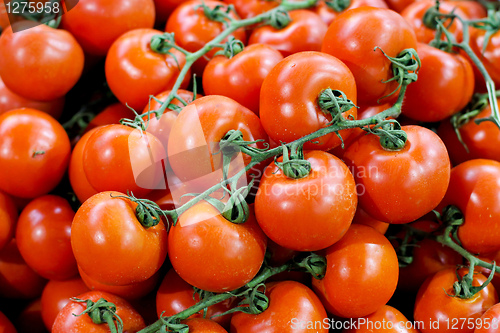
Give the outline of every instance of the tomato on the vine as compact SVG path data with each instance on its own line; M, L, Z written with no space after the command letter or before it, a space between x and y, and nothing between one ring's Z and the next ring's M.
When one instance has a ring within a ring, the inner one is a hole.
M476 322L476 328L473 333L493 333L497 332L500 325L500 304L495 304L484 313Z
M349 329L343 330L343 333L372 333L375 331L372 327L376 327L376 333L419 333L415 326L419 325L413 323L406 318L400 311L393 307L388 305L384 305L376 311L364 318L364 321L358 320L359 325L354 325Z
M326 1L318 1L317 5L314 7L314 11L320 16L324 23L330 25L337 17L341 13L348 10L360 7L371 6L369 7L384 8L388 8L388 4L383 0L349 0L349 4L346 8L339 12L329 6ZM336 2L341 2L340 0Z

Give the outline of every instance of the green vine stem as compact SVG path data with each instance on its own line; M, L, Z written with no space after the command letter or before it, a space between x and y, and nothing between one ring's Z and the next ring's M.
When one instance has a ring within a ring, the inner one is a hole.
M82 303L86 303L86 308L81 314L72 314L77 317L87 314L92 320L96 324L107 324L111 333L123 333L123 322L121 318L115 313L117 309L115 305L102 298L95 302L89 299L85 300L77 298L72 298L69 300L76 302Z

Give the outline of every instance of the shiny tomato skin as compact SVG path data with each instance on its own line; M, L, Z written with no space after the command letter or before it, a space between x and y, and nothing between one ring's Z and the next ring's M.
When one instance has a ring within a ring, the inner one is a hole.
M318 95L327 88L344 92L349 100L356 104L356 83L351 72L345 64L335 57L319 52L300 52L287 57L275 66L264 80L261 90L260 101L260 116L263 126L270 138L276 142L291 142L327 126L331 120L331 116L324 113L319 107L317 101ZM338 146L341 142L335 133L331 133L304 144L304 149L317 150L327 150ZM351 115L356 118L356 108L352 108L343 114L344 119ZM343 137L349 134L351 130L338 131ZM289 84L294 81L299 84Z
M0 312L0 331L3 333L17 333L17 331L15 327L6 315L2 312Z
M402 113L407 116L418 121L429 122L435 122L440 121L462 110L470 101L474 92L474 75L472 67L468 60L459 54L452 54L445 52L423 43L418 43L418 52L422 65L418 75L418 80L408 86L405 96L405 101L402 108Z
M385 234L390 224L386 222L378 221L380 220L375 219L368 214L361 208L358 206L355 213L352 223L361 224L369 226L380 232L381 234Z
M182 323L188 325L190 333L228 333L224 328L214 321L209 319L199 318L193 318L182 321Z
M398 82L382 83L393 77L391 63L377 47L381 48L388 56L395 57L404 50L410 48L417 49L417 43L415 34L409 24L397 13L388 9L368 7L359 7L342 13L330 25L324 39L321 51L334 56L343 61L352 72L356 81L358 92L358 99L360 103L371 105L377 104L378 100L396 90L398 86ZM397 92L388 99L383 98L382 102L386 103L396 98Z
M135 115L131 109L124 105L120 103L113 103L105 108L101 111L90 121L88 125L85 129L85 133L89 131L94 128L105 125L114 124L119 124L120 120L124 118L130 119L134 119Z
M34 198L49 192L61 181L68 164L71 150L69 138L62 126L52 117L41 111L26 108L9 111L0 116L0 168L2 172L0 176L0 189L12 195L23 198Z
M0 39L0 75L8 88L15 93L25 98L42 101L50 101L62 97L76 84L82 73L84 62L84 56L83 51L71 34L64 30L51 28L46 25L24 21L16 24L25 24L29 28L14 33L11 26L3 32Z
M261 180L255 201L256 218L259 224L268 237L281 246L298 251L315 251L327 248L339 240L347 231L352 221L357 203L356 189L353 177L346 165L335 156L323 151L309 151L304 154L304 159L311 164L311 171L309 175L299 179L289 179L274 162L267 167ZM297 223L297 221L307 221L307 223Z
M416 1L417 0L385 0L389 7L391 9L399 13L400 13L408 6L412 3Z
M71 186L78 200L82 203L93 195L98 193L96 189L90 184L84 171L83 160L83 154L85 146L87 142L91 135L95 132L96 128L94 128L86 133L80 138L75 146L72 151L68 169L68 174Z
M355 8L367 6L379 8L388 8L388 4L383 0L351 0L349 6L344 10L340 12L337 12L328 6L325 1L319 1L314 8L314 12L316 12L327 25L330 25L340 13Z
M486 31L479 29L472 29L471 31L470 46L474 52L479 58L496 86L500 85L500 55L496 51L500 45L500 32L495 32L489 39L486 47L483 53L484 44L486 41L485 37ZM484 86L484 79L475 67L475 72L478 83L482 83Z
M470 299L462 299L457 297L449 296L454 294L453 285L457 280L457 272L455 268L448 268L440 271L428 279L421 287L418 292L415 304L414 313L414 319L426 323L420 330L423 333L453 333L474 333L474 328L467 325L460 325L462 321L475 320L480 317L490 308L498 302L498 296L492 284L488 285ZM475 273L474 276L473 286L479 286L486 281L486 277L479 273ZM462 277L467 271L463 269L458 272ZM458 324L454 326L452 324L458 319ZM434 326L430 327L431 321Z
M377 333L419 333L418 330L414 328L414 324L405 317L400 311L393 307L388 305L384 305L373 313L365 317L366 322L362 322L356 327L352 327L349 329L344 329L342 333L373 333L374 331L373 327L381 328L376 330Z
M84 0L77 3L70 11L66 12L62 16L62 28L71 33L86 52L93 55L101 56L105 56L113 42L123 34L130 30L142 28L153 28L155 17L155 10L153 0L130 0L125 2L101 0Z
M481 317L479 322L481 326L477 325L473 333L493 333L497 332L500 325L500 304L497 303L486 311Z
M374 312L386 304L392 296L396 288L399 272L397 255L387 238L374 229L364 225L353 224L341 240L325 250L327 265L326 276L321 280L312 279L312 284L315 291L321 299L327 310L334 315L346 318L353 317L362 317Z
M203 86L205 94L210 95L222 95L231 98L259 115L259 98L262 84L265 78L276 64L281 61L283 57L280 52L268 45L259 43L247 46L243 51L230 59L227 58L223 55L218 55L211 59L204 70L203 81Z
M253 211L251 211L247 221L242 224L235 224L225 219L216 208L203 200L190 208L181 215L177 224L170 229L168 239L169 258L174 268L181 278L190 284L198 288L214 292L222 292L234 290L246 284L257 274L263 262L267 243L267 239L257 223ZM203 266L203 271L198 269Z
M101 192L88 199L78 210L73 221L71 233L71 242L74 254L78 264L85 273L98 282L113 285L125 285L143 281L151 277L162 265L167 253L167 230L162 222L155 226L145 229L139 222L135 214L136 205L127 199L113 197L126 195L118 192Z
M344 160L352 171L356 181L360 207L373 217L381 221L398 224L412 222L429 212L439 204L447 190L450 179L450 163L446 149L439 137L432 131L422 127L410 125L401 127L408 134L408 140L404 148L399 151L391 151L383 149L378 137L374 135L369 135L362 137L353 143L344 154Z
M74 316L83 312L86 308L86 303L71 301L60 311L56 318L52 329L52 333L78 333L82 332L103 333L110 332L107 324L97 324L93 323L91 317L86 314L79 316ZM89 299L95 302L102 298L114 304L117 308L116 313L123 321L123 333L133 333L142 329L146 326L142 317L127 301L119 297L109 293L98 291L90 291L76 296L77 298L85 300Z
M156 35L163 35L161 31L150 29L136 29L123 34L113 43L108 52L106 58L105 70L107 83L114 94L123 104L131 107L139 112L148 101L150 96L172 88L182 68L186 62L184 54L177 50L171 49L171 54L159 54L150 48L151 38ZM188 71L180 88L186 88L190 80L190 71Z
M9 243L14 236L17 222L18 218L18 212L15 203L12 198L8 195L0 191L0 251Z
M487 11L485 7L479 2L472 0L452 0L448 1L442 1L462 11L468 18L473 19L481 19L487 17Z
M280 3L280 1L256 0L250 0L252 1L244 0L224 0L223 2L228 4L232 4L235 8L239 16L243 19L254 17L271 9L277 7Z

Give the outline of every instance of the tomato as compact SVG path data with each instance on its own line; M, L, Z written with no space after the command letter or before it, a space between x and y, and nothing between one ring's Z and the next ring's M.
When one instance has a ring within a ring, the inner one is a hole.
M325 333L329 330L321 325L313 330L306 325L314 324L318 322L322 324L327 319L327 315L323 306L317 296L309 288L302 284L294 281L285 281L281 282L267 284L265 294L269 299L269 307L262 314L254 315L236 312L233 316L231 322L231 333L256 333L260 332L273 333L295 333L310 332Z
M18 214L16 206L12 198L8 195L0 191L0 251L10 242L14 235L15 230L18 217Z
M244 141L260 141L249 146L257 148L264 148L267 141L267 135L262 126L258 117L254 113L233 100L224 96L212 95L197 99L184 108L175 121L170 133L167 152L169 161L172 169L181 181L192 186L195 192L202 192L221 181L223 177L222 168L222 154L216 154L219 150L219 141L231 130L238 130L242 132ZM228 173L229 178L250 162L250 156L238 153L231 162ZM251 175L251 170L246 174Z
M86 332L105 333L110 332L107 323L99 324L95 324L87 313L79 316L86 308L86 303L71 301L60 311L56 318L52 329L52 333L71 333ZM144 328L145 324L143 319L137 311L126 301L119 297L109 293L97 291L91 291L76 296L80 299L87 300L89 299L96 303L101 298L116 305L116 314L123 320L123 333L131 333L136 332Z
M126 2L101 0L80 0L71 10L62 15L62 28L70 32L78 41L86 53L102 56L105 56L114 41L123 34L130 30L142 28L153 28L155 17L155 10L153 0L127 0Z
M276 7L280 4L279 0L275 0L271 1L267 0L250 0L252 1L244 0L224 0L224 2L228 4L232 4L235 8L239 16L243 19L254 17L260 14L270 10Z
M5 85L2 79L0 77L0 114L4 113L4 112L25 107L39 110L45 112L55 118L59 118L63 110L65 99L64 97L59 98L52 101L42 102L23 97L13 92L8 88Z
M476 328L473 333L492 333L497 332L500 325L500 304L496 304L488 309L481 317L476 323Z
M481 317L485 311L498 302L498 296L492 284L488 284L488 286L469 299L464 299L457 297L449 296L454 294L453 285L457 280L457 274L456 269L451 268L440 271L426 281L419 290L415 304L414 313L414 317L415 321L424 321L424 326L419 330L423 333L431 332L436 333L446 332L465 333L474 332L474 326L467 325L470 322L475 323L476 319ZM473 286L479 286L486 281L486 277L478 273L474 274ZM461 277L467 273L467 269L461 269L458 273ZM465 325L461 324L465 321Z
M462 110L470 101L474 92L474 76L472 67L468 60L459 54L451 54L419 42L418 47L418 52L422 65L418 75L418 80L408 86L405 96L405 101L402 107L402 113L407 116L413 119L426 122L431 122L440 121Z
M87 132L94 128L105 125L114 124L119 124L119 121L124 118L129 119L134 119L135 115L132 110L120 103L113 103L105 108L100 112L93 118L85 129L85 132Z
M481 19L487 17L487 12L485 7L480 3L476 1L472 0L452 0L443 2L455 7L463 12L467 17L471 19Z
M114 94L124 105L126 104L139 112L148 102L150 96L172 88L182 68L186 62L184 54L172 48L168 51L172 54L161 54L154 51L150 48L151 38L156 35L163 35L161 31L150 29L136 29L128 32L119 37L112 45L107 54L105 67L106 79L111 90ZM181 87L186 88L190 80L190 71L185 77Z
M170 269L168 273L165 276L156 294L156 311L159 318L163 314L164 317L172 316L196 304L200 299L198 294L193 294L193 287L186 282L176 273L174 269ZM211 318L214 316L213 320L224 327L228 327L231 319L231 315L218 316L234 307L236 304L236 298L231 298L211 306L207 308L206 318ZM188 317L191 318L203 318L203 313L201 312Z
M312 283L315 291L322 300L326 310L335 315L346 318L366 316L376 311L386 304L395 291L398 279L398 258L391 244L386 238L373 228L363 225L353 224L341 240L326 249L327 268L325 277L321 280L313 279Z
M498 261L499 257L499 252L493 254L489 254L484 257L478 255L478 259L484 260L486 262L492 264L494 260L496 264ZM499 273L495 273L491 283L494 286L495 290L500 290L500 275ZM482 274L487 277L490 275L491 271L490 269L480 266L475 266L475 271Z
M38 24L34 22L23 21L15 24L18 27L22 27L26 29L14 33L11 26L2 33L0 39L0 75L8 88L15 93L25 98L43 101L50 101L62 97L76 84L82 73L84 62L84 54L76 40L66 31L51 28L43 24Z
M32 270L26 263L19 252L15 239L14 239L0 251L0 297L9 298L28 299L32 299L40 296L47 281Z
M49 279L64 280L76 276L78 272L75 258L72 251L70 239L71 235L71 226L74 216L74 212L69 204L64 198L53 195L45 195L37 198L30 202L20 214L16 230L16 238L18 247L21 254L28 265L36 272L43 277Z
M266 237L255 220L254 212L251 210L247 221L241 224L235 224L225 219L214 206L205 201L201 201L180 215L177 225L171 228L168 237L168 245L169 257L172 265L181 278L191 285L204 290L215 292L222 292L234 290L248 283L258 272L263 262L266 248Z
M162 170L161 161L165 156L164 148L157 138L150 134L122 125L108 125L99 128L90 136L83 150L83 168L89 184L99 192L110 190L125 192L129 191L139 197L143 196L159 185L162 177Z
M320 52L300 52L287 57L273 68L263 82L260 99L260 115L264 129L275 142L291 142L329 125L332 118L321 110L317 102L319 94L325 89L340 90L356 105L356 84L352 74L345 64L336 58ZM328 150L342 143L335 133L331 133L304 144L304 149L318 150ZM356 117L356 109L352 108L343 114L344 118L351 116ZM347 137L351 130L340 130L340 135Z
M174 33L176 44L190 52L195 52L202 48L210 41L217 36L225 29L222 23L211 20L204 14L203 8L199 7L204 3L207 6L212 9L216 6L222 6L220 10L224 10L228 7L219 1L209 0L204 1L196 0L191 0L183 3L174 10L167 21L165 32ZM204 69L210 58L212 58L219 49L213 49L204 56L195 62L192 67L193 73L201 77ZM231 34L236 39L241 40L244 44L246 41L246 34L244 29L239 29ZM233 11L228 14L233 18L237 18Z
M165 23L170 15L175 9L175 8L187 0L154 0L156 17L156 25Z
M208 319L198 318L192 318L194 319L189 319L182 321L182 323L188 325L190 333L228 333L225 329L214 321Z
M367 321L358 320L359 325L350 328L343 331L343 333L371 333L375 331L378 333L419 333L412 322L407 319L399 310L388 305L384 305L373 313L363 318Z
M489 160L477 159L465 162L453 168L451 172L450 185L443 200L440 205L441 209L449 205L455 205L462 212L464 219L464 224L459 227L458 232L458 236L464 248L473 253L484 254L500 250L500 228L497 223L500 215L500 206L496 204L500 199L500 162Z
M0 312L0 331L2 331L2 333L17 333L17 331L13 324L12 323L3 312Z
M42 307L40 298L37 298L29 303L21 312L14 321L14 323L18 333L46 333L50 332L45 328L41 313Z
M410 25L397 13L388 9L368 7L360 7L342 13L330 25L324 39L321 51L332 55L343 61L352 72L357 84L359 102L364 104L373 105L380 99L396 90L398 86L397 81L383 83L393 77L392 64L382 52L382 49L389 57L397 57L403 50L411 48L417 49L416 37ZM397 97L397 93L393 93L390 100L382 99L386 104Z
M403 126L402 129L406 132L408 139L403 149L399 151L392 151L384 149L381 145L378 136L370 135L362 137L353 143L344 154L344 160L351 169L357 184L360 207L373 217L381 221L392 223L407 223L416 220L436 207L445 195L450 179L450 163L446 149L439 137L432 131L420 126Z
M381 8L388 8L387 3L383 0L350 0L348 6L342 12L338 12L331 8L327 5L326 1L319 1L314 9L315 12L320 16L324 23L330 25L337 16L344 11L360 7L368 6L372 7Z
M265 78L276 64L281 61L283 57L280 52L265 44L254 44L248 46L240 53L230 59L227 58L223 55L216 56L210 60L204 71L203 78L203 88L206 95L222 95L233 99L259 115L259 98L262 84Z
M357 207L352 223L361 224L363 224L371 227L378 231L382 234L385 234L389 226L389 223L383 222L376 219L375 219L365 212L362 208L358 207Z
M126 285L146 280L156 273L163 263L167 253L167 232L163 222L146 230L139 222L135 214L136 205L127 199L111 197L126 195L118 192L102 192L93 196L83 203L74 217L71 233L71 243L76 260L82 271L97 282L113 285Z
M304 154L304 159L311 164L311 172L305 177L298 179L288 178L274 162L267 167L261 180L255 201L255 208L257 220L262 229L268 237L281 246L298 251L314 251L326 248L338 241L347 232L354 215L357 202L356 189L353 177L346 165L338 158L328 153L321 151L309 151ZM307 223L297 223L297 221L307 221ZM278 161L283 161L281 157Z
M390 9L391 9L399 13L404 10L407 6L416 1L417 0L385 0L387 3Z
M45 327L50 331L59 312L64 306L70 302L70 298L77 296L90 290L89 289L82 280L82 279L78 277L62 281L52 280L47 283L42 293L41 300L41 313Z
M12 195L24 198L33 198L48 193L59 183L63 176L69 161L71 148L68 136L63 128L55 119L43 112L33 109L17 109L5 113L0 116L0 171L0 189Z
M277 29L267 25L255 29L249 37L248 44L255 44L259 43L268 45L281 52L284 57L298 52L309 51L320 51L322 42L328 27L321 19L318 15L308 10L302 9L290 11L289 14L291 21L287 26L281 29Z
M500 85L500 56L497 51L500 46L500 30L491 35L483 52L484 44L486 41L485 37L486 31L479 29L471 29L470 47L479 58L496 86ZM484 79L476 68L475 74L478 82L481 82L484 86Z

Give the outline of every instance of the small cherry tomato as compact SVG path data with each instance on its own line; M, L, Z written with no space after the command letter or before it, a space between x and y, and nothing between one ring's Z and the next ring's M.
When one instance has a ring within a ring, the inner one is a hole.
M8 195L0 191L0 250L6 246L10 242L14 235L18 218L18 212L15 204L12 198Z

